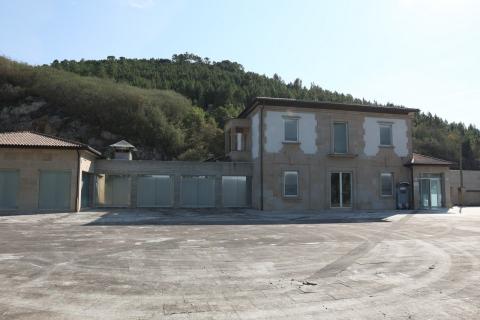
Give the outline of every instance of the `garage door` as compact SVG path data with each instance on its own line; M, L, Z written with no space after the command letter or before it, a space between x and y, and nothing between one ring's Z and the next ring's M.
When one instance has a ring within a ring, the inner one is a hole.
M222 187L223 207L245 207L249 206L249 192L250 188L248 183L249 181L246 176L222 176Z
M70 201L71 173L64 171L40 171L39 192L39 209L70 209Z
M182 206L187 207L215 207L215 176L182 176L181 183L181 202Z
M17 208L17 203L18 185L19 175L18 171L9 170L0 171L0 210L13 209Z
M105 207L128 207L130 203L130 177L122 175L107 175L101 174L97 176L96 181L96 185L97 205Z
M172 206L173 202L173 180L171 176L165 175L146 175L142 176L138 176L137 181L137 207L168 207Z

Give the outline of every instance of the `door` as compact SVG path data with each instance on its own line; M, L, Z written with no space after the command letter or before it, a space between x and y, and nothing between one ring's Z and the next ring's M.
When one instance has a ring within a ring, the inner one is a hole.
M215 176L182 176L181 181L181 205L184 207L215 207Z
M19 172L14 170L2 170L0 173L0 210L15 209L17 208L17 201L19 182Z
M82 176L81 195L81 208L86 208L91 207L91 196L92 194L91 190L92 182L92 175L85 172L82 172Z
M331 175L331 189L331 208L352 208L352 174L348 172L332 172Z
M171 207L173 204L173 180L171 176L167 175L146 175L142 176L138 176L137 181L137 207Z
M441 181L442 181L440 177L428 177L426 178L420 178L420 207L426 209L434 208L438 208L442 207L442 187Z
M70 209L70 198L71 194L70 190L71 182L71 173L63 171L40 171L39 196L39 209Z

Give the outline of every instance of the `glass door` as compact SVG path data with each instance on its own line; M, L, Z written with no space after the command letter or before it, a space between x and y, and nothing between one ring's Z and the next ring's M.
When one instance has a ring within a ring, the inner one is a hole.
M331 208L352 208L352 174L347 172L332 172L331 175L331 189Z
M430 187L431 203L431 207L434 208L440 208L442 205L442 203L441 180L438 178L434 178L430 179Z
M426 209L434 208L438 208L442 207L442 193L441 178L436 175L430 177L420 178L420 207Z

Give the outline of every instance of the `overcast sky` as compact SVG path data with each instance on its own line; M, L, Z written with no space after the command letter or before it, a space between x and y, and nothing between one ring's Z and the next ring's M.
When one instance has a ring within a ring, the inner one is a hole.
M190 52L216 61L227 59L241 63L248 70L268 75L279 74L286 82L300 77L307 86L313 82L325 88L384 103L390 102L429 111L449 120L480 125L480 1L472 0L361 0L304 1L218 0L163 1L159 0L71 0L45 1L0 0L0 54L21 61L33 64L49 63L55 59L100 59L109 55L140 58L170 58L172 54Z

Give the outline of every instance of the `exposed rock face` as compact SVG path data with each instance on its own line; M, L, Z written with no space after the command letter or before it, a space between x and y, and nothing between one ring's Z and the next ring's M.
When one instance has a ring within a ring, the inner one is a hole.
M19 105L14 105L0 106L0 125L1 131L26 130L31 130L53 135L78 141L88 144L102 152L111 144L121 139L122 137L102 129L83 123L79 120L70 118L65 115L57 108L49 105L43 100L30 98Z
M44 100L37 98L29 97L17 103L2 103L0 98L0 131L31 130L78 141L89 145L101 152L108 157L109 153L108 146L120 140L124 139L130 142L136 146L137 150L133 156L137 159L163 159L162 153L154 149L143 146L118 133L113 133L97 126L93 126L78 119L70 117L63 113L60 107L51 105Z

